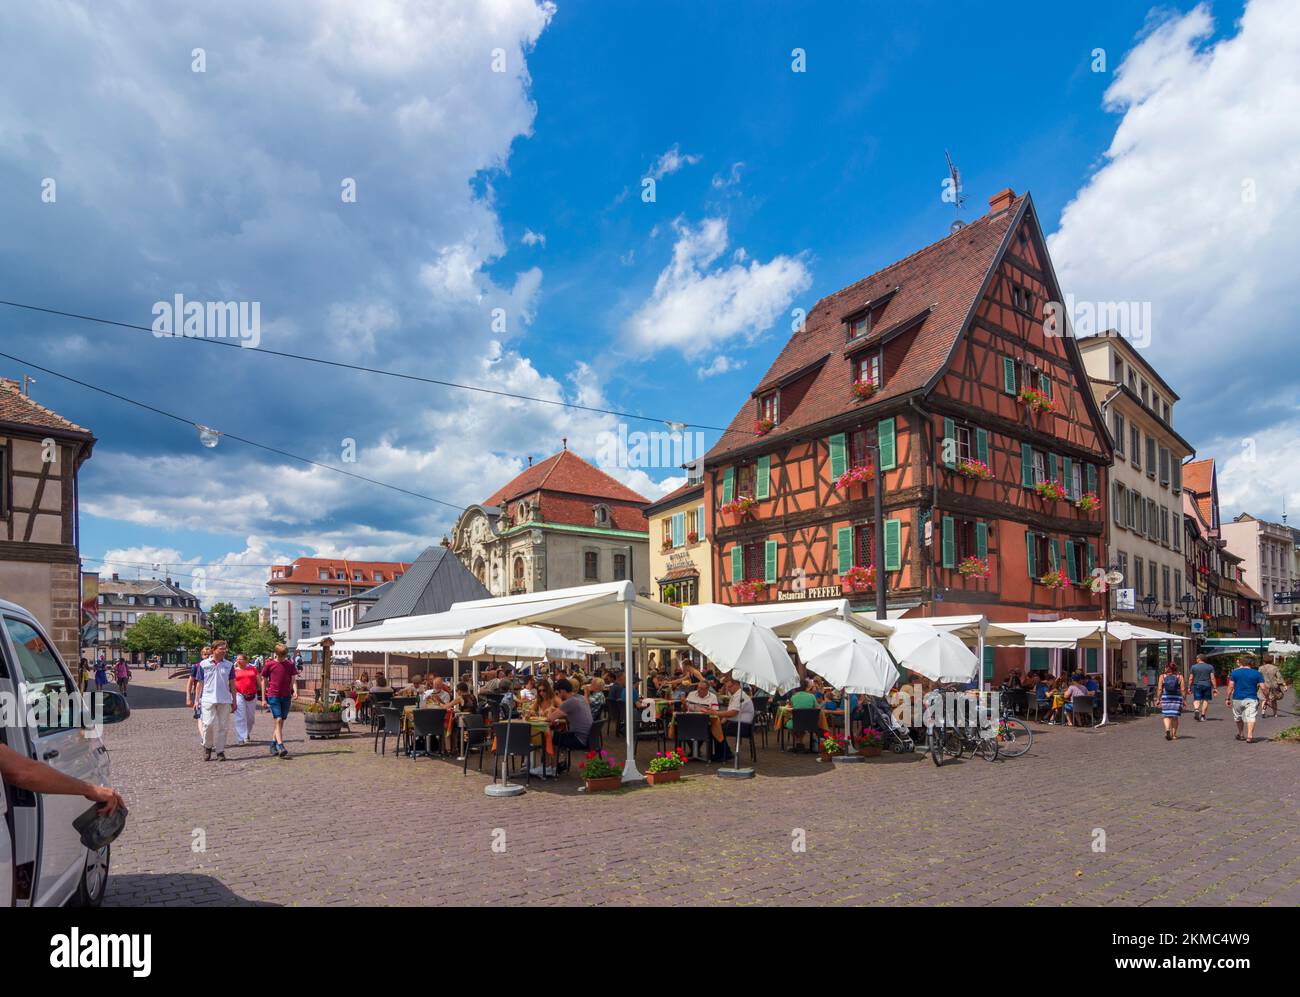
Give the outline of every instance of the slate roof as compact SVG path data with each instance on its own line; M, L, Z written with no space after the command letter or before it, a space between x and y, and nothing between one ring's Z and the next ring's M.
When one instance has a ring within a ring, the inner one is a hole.
M394 582L353 629L359 629L375 625L387 619L444 612L455 602L491 598L491 594L456 557L447 547L434 546L426 549L399 579Z
M992 268L1010 228L1028 195L1009 200L1009 207L982 216L956 232L819 301L808 315L804 329L794 334L759 383L753 395L762 395L804 370L813 379L792 411L781 411L780 424L761 439L776 439L844 413L848 409L853 357L846 355L846 318L873 302L889 297L863 344L887 339L895 332L919 320L913 331L901 332L893 342L906 344L905 354L894 359L872 404L921 392L945 365ZM710 464L731 451L753 445L761 438L752 431L757 411L753 398L746 402L704 460Z

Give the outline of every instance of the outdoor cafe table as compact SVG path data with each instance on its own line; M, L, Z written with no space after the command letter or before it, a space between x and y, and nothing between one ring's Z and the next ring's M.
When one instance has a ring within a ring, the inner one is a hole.
M688 710L685 712L696 713L700 713L709 716L712 736L715 741L722 742L724 738L722 727L721 718L716 715L716 711L708 710ZM667 727L667 737L670 739L674 738L675 725L671 720Z
M773 729L780 730L791 719L792 707L786 703L779 706L774 712ZM822 731L829 733L831 728L824 709L819 708L819 726Z

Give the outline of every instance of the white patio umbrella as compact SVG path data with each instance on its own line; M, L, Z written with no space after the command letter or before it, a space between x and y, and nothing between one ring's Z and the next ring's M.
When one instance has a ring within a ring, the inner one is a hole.
M888 639L888 649L900 665L938 683L966 683L974 680L979 670L980 659L954 635L918 625L908 625L901 620L896 630Z
M516 626L499 629L475 641L465 656L473 658L487 656L535 660L582 660L591 652L589 648L554 631L541 626Z
M701 652L722 670L730 672L737 680L778 695L799 686L799 676L781 639L770 629L731 607L719 603L685 607L682 623L682 631L690 645ZM752 775L752 770L741 770L739 766L740 742L738 722L734 768L729 771L738 777L743 773Z
M818 620L794 636L794 644L805 667L844 692L844 719L846 738L851 730L851 717L848 693L883 696L895 685L899 673L883 644L859 628L841 619ZM845 748L844 757L857 759L850 737Z

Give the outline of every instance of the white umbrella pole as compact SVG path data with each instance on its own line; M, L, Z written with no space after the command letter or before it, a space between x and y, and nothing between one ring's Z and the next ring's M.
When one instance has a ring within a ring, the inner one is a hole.
M384 673L385 683L388 684L390 676L389 673L390 655L388 651L384 651Z
M1102 658L1102 688L1103 712L1099 726L1108 724L1108 622L1103 631Z
M640 781L643 777L636 767L635 760L635 751L636 737L633 717L634 709L633 701L635 697L632 679L634 675L632 659L632 604L629 600L625 603L624 614L625 694L625 715L626 761L622 776L622 783Z

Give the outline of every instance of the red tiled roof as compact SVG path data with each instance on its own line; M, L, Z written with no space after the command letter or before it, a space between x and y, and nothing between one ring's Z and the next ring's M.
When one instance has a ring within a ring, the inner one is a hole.
M589 497L542 492L539 498L540 518L543 522L588 527L597 527L593 507L596 503ZM647 521L641 507L642 503L632 503L603 499L600 503L609 508L610 518L608 528L645 533L648 528Z
M512 500L536 491L558 492L595 498L631 502L642 505L648 502L645 498L567 449L527 468L485 501L485 506L500 506Z
M1184 490L1195 493L1195 499L1201 519L1208 525L1213 523L1213 513L1215 465L1213 457L1187 463L1182 466L1182 482Z
M702 481L688 481L659 498L649 503L646 507L647 513L671 506L692 492L704 490Z
M385 582L393 580L396 574L405 572L412 566L408 562L398 562L360 561L340 558L324 558L302 557L293 561L291 565L277 566L271 569L272 575L268 580L268 585L313 583L325 584L376 585L375 572L383 572ZM328 570L330 577L326 579L320 577L321 569ZM362 581L354 581L354 573L359 571L362 575ZM276 571L280 571L280 577L274 576Z
M31 426L36 428L57 430L72 433L91 435L89 430L70 421L22 394L20 382L6 378L0 378L0 421Z
M946 363L1011 225L1027 195L1015 198L1008 209L982 216L957 232L819 301L809 315L804 330L795 333L759 383L762 389L827 356L826 363L809 376L813 379L793 411L781 413L781 423L766 436L775 438L844 413L850 404L851 358L845 356L846 336L844 318L897 288L874 323L872 336L888 333L889 329L930 309L917 329L903 334L886 348L901 355L889 357L883 386L872 402L909 395L923 388ZM754 401L749 399L705 458L708 463L735 449L754 444L759 438L751 431L757 413Z

